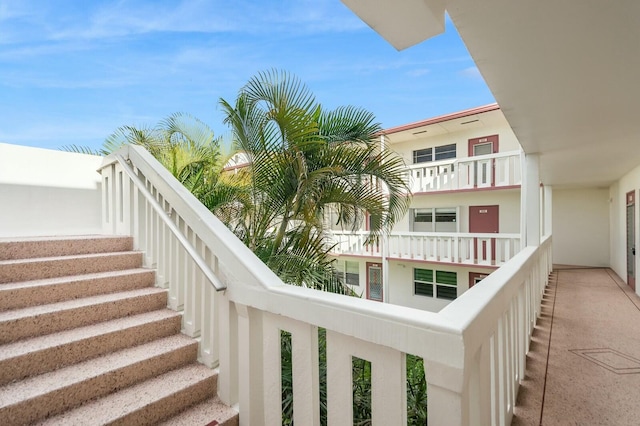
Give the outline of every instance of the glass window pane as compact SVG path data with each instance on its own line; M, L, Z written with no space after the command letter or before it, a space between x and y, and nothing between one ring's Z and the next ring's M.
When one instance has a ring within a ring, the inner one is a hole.
M433 284L429 284L425 283L415 282L414 285L414 294L417 295L421 295L426 296L433 297Z
M451 144L449 145L441 146L435 148L435 159L436 161L441 160L452 158L456 158L456 144Z
M455 272L443 271L436 271L436 283L441 284L445 284L455 286L457 285L457 273Z
M477 144L473 146L473 154L474 156L485 155L491 154L493 151L493 143L491 142L486 142L488 143Z
M418 281L429 282L433 282L433 270L421 269L415 268L414 271L414 280Z
M346 272L345 275L345 282L349 285L355 286L359 286L359 263L351 261L345 261Z
M430 209L414 209L414 222L432 222L432 210Z
M428 162L432 161L432 148L428 148L424 149L418 150L413 151L413 163L417 163Z
M456 299L457 295L457 288L455 287L443 286L437 286L437 298L449 300L453 300Z
M435 210L436 222L456 222L456 209L454 208L437 208Z

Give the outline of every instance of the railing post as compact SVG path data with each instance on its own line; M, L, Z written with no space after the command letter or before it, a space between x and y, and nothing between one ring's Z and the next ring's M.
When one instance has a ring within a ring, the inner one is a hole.
M228 295L219 294L217 298L218 325L219 345L219 362L220 364L217 389L220 400L227 405L232 406L238 402L238 330L237 317L234 304L229 300Z
M115 165L111 164L101 169L102 179L102 229L105 234L114 234L116 230L115 227L115 197L114 195Z
M263 312L244 305L236 304L236 310L238 314L238 361L239 365L238 374L238 389L239 415L240 425L259 425L264 423L264 409L263 352L263 327L262 320Z

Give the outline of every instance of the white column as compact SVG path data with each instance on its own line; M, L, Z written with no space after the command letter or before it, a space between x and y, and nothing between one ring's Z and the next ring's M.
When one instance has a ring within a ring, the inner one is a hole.
M552 234L552 200L553 194L551 186L544 186L544 230L543 235L547 236Z
M540 195L539 162L539 156L536 154L525 154L524 159L523 176L521 190L521 247L532 246L539 246L540 242Z

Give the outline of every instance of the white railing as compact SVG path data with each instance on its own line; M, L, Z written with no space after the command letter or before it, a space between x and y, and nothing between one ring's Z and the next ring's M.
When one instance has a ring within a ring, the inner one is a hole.
M520 155L519 151L500 153L424 163L409 165L407 176L408 184L412 193L454 190L470 190L476 188L485 188L521 185Z
M157 284L169 289L171 307L184 310L184 332L199 337L201 358L207 365L219 367L218 394L222 401L239 409L241 425L281 424L281 330L290 332L292 341L293 413L295 424L319 425L319 403L318 328L326 329L328 425L352 425L352 356L371 361L372 407L372 425L406 424L405 353L423 357L428 385L428 420L430 425L507 425L511 419L519 381L524 375L525 357L551 266L551 238L545 239L540 247L526 247L501 267L438 313L429 312L308 289L285 284L143 149L129 145L108 158L102 168L105 231L133 235L137 247L146 251L148 265L157 268Z
M336 254L343 254L378 257L382 257L382 244L388 244L387 257L391 259L397 259L495 266L499 266L505 263L515 255L520 249L520 234L447 233L413 232L394 232L386 236L380 236L377 243L364 244L369 234L365 231L331 231L329 235L334 245L332 251Z

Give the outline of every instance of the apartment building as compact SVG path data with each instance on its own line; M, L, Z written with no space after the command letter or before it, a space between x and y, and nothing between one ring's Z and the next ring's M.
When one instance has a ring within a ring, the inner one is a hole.
M396 223L389 235L382 236L377 244L365 245L366 227L358 232L341 229L332 221L336 265L345 280L356 293L368 299L433 311L438 311L507 261L520 250L521 210L521 147L498 105L492 104L386 129L382 133L381 144L401 156L407 166L405 177L412 194L412 203L405 217Z

